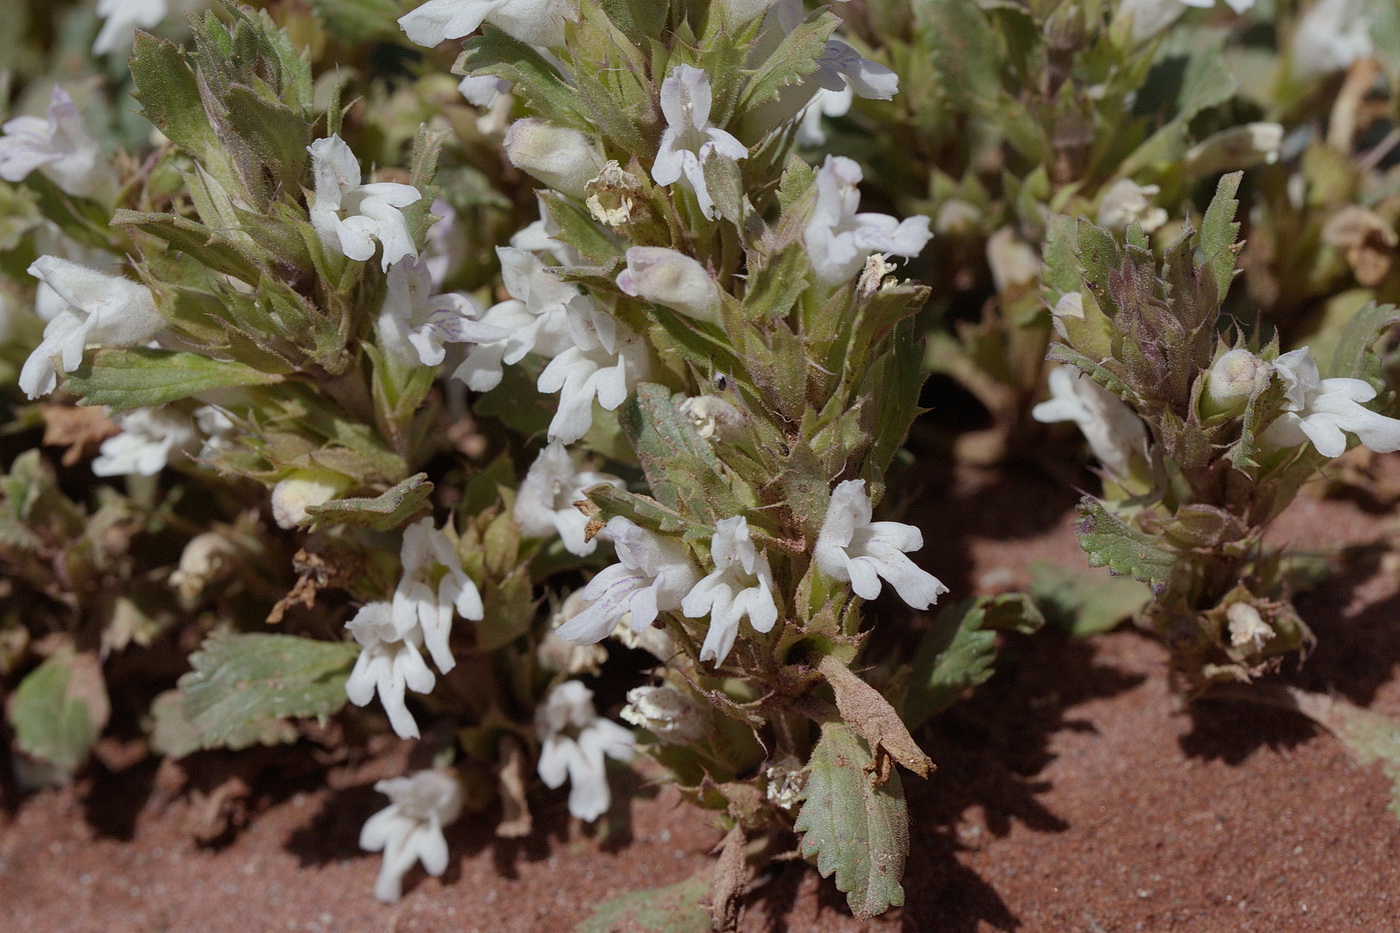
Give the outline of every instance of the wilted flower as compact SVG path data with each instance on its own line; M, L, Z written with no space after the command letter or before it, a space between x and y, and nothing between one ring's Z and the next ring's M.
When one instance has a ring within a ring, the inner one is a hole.
M928 216L917 216L900 221L889 215L874 213L857 213L860 197L858 187L863 175L859 165L852 160L841 156L828 156L816 177L816 199L812 216L804 231L803 240L810 254L812 268L819 279L828 284L837 284L848 280L862 269L868 255L873 251L907 257L918 256L931 238Z
M638 176L623 169L616 160L609 160L602 168L596 177L589 180L585 186L587 194L586 204L593 217L611 227L618 227L632 221L635 204L643 193L642 182Z
M710 617L709 628L699 656L700 661L709 660L718 665L723 663L736 639L741 619L746 615L754 631L770 632L780 615L774 599L772 573L766 555L759 553L752 542L745 516L736 516L718 521L711 542L711 557L716 568L692 588L682 601L682 613L692 618Z
M403 364L412 365L415 361L425 366L439 366L446 357L445 344L467 342L478 343L506 339L507 331L476 320L480 310L470 298L459 294L433 294L433 277L426 262L407 260L396 264L388 272L386 294L379 318L379 336L386 352L394 354Z
M1167 211L1159 207L1153 207L1151 199L1160 193L1160 187L1156 185L1141 186L1131 179L1124 178L1116 182L1105 191L1100 200L1097 221L1100 226L1116 229L1126 229L1135 220L1143 232L1150 234L1164 225L1168 219Z
M699 743L711 733L711 719L707 708L685 693L669 685L659 686L644 686L631 689L627 694L627 704L619 714L623 720L648 731L665 742L673 744Z
M475 31L484 23L494 26L524 43L548 47L560 45L564 39L566 22L577 20L579 13L579 0L430 0L399 19L398 24L414 44L431 47L449 39L461 38Z
M680 609L683 600L700 579L695 566L680 543L639 527L622 517L614 517L605 525L617 551L618 563L604 569L586 585L581 595L591 604L558 630L560 637L585 644L596 643L606 637L624 615L631 612L631 628L639 632L655 621L660 612Z
M436 528L432 518L426 517L405 529L400 555L403 574L393 596L392 613L394 623L401 632L418 629L438 669L446 675L455 665L449 642L454 612L469 620L481 621L485 610L477 586L464 571L453 540L442 530Z
M460 784L452 774L444 771L423 771L411 776L377 781L375 790L390 797L391 805L370 817L361 830L359 846L366 851L384 851L384 859L374 887L375 898L386 903L396 903L401 896L403 876L419 861L430 875L440 876L448 865L448 850L443 828L458 819L463 805L463 796Z
M145 344L164 329L165 322L156 309L151 291L144 286L123 277L104 274L54 256L42 256L29 266L28 272L50 287L66 304L66 308L46 324L42 341L23 365L18 384L31 399L53 392L57 382L56 357L65 371L75 370L81 363L87 347L125 347Z
M709 440L731 441L738 437L747 416L733 404L716 396L696 396L684 399L677 407L677 412L693 426L700 437Z
M1034 419L1043 423L1073 421L1083 434L1096 458L1107 469L1118 477L1128 478L1135 460L1147 458L1147 429L1134 410L1073 367L1059 366L1049 372L1048 383L1052 398L1035 406L1031 413Z
M785 810L790 810L801 804L809 773L801 761L794 756L788 755L763 769L766 785L765 795L767 799Z
M1274 637L1275 632L1265 621L1257 608L1247 602L1234 602L1227 608L1226 613L1231 646L1236 648L1251 646L1256 651L1262 649L1265 643Z
M513 122L506 132L503 143L507 157L513 165L555 190L580 200L586 197L586 184L598 175L603 165L595 144L583 133L575 129L554 125L536 118L525 118Z
M191 452L197 440L191 417L177 409L163 407L158 409L141 408L114 415L113 419L121 429L120 433L103 441L99 454L92 463L93 473L98 476L112 476L131 475L154 476L166 467L172 455Z
M20 182L37 168L65 192L77 197L102 197L116 185L116 175L87 131L70 96L57 84L53 90L46 118L22 116L9 120L1 128L5 135L0 138L0 178L12 182Z
M624 293L671 309L701 321L716 323L720 322L721 291L718 283L698 261L676 250L662 247L631 247L625 253L627 268L617 275L616 283Z
M553 688L546 701L536 712L536 733L542 744L537 770L545 785L555 790L568 780L571 785L568 804L571 815L586 821L593 821L607 811L611 797L605 769L605 756L624 761L631 759L635 742L630 731L614 722L597 716L592 701L592 692L579 681L567 681Z
M169 582L184 599L191 600L198 596L209 584L226 576L231 568L232 559L238 552L238 548L225 533L212 531L199 534L189 540L182 552L177 569L170 574Z
M417 724L405 703L405 689L427 694L435 685L435 677L421 656L422 634L417 625L402 630L396 623L393 608L388 601L366 603L346 626L362 648L345 686L348 699L357 706L366 706L377 693L394 730L401 738L417 738L420 734Z
M1374 54L1370 33L1372 23L1371 10L1376 0L1318 0L1301 18L1293 35L1291 63L1298 77L1316 78L1347 69L1357 60Z
M603 483L623 488L622 480L609 474L581 469L562 442L554 441L542 449L521 484L512 513L526 536L541 538L559 534L566 549L577 556L587 556L596 549L598 539L584 540L588 518L574 506L574 502L581 500L585 489Z
M402 209L421 200L422 194L416 187L395 183L361 183L361 171L358 159L338 135L318 140L307 147L312 159L316 187L309 200L310 219L322 241L352 260L367 261L374 255L376 239L382 246L382 266L384 270L405 257L417 257L417 249L409 232Z
M904 553L919 550L923 544L922 534L917 527L891 521L871 522L872 506L863 479L840 482L832 492L827 514L813 551L813 559L822 571L836 580L849 581L856 595L867 600L877 598L882 588L880 577L889 582L904 601L915 609L927 609L947 588L934 576L916 566Z
M704 177L704 164L714 154L740 161L748 156L747 147L726 131L710 126L712 95L709 78L704 70L687 65L678 65L664 80L660 93L660 105L667 122L652 170L653 181L661 185L670 185L684 178L685 184L693 190L702 213L711 220L718 215Z
M1305 347L1280 355L1273 365L1285 385L1287 394L1284 413L1264 430L1261 440L1272 448L1295 447L1309 441L1326 457L1339 457L1347 448L1346 433L1355 434L1363 445L1378 453L1400 450L1400 421L1366 409L1358 403L1373 400L1377 393L1369 383L1359 379L1342 377L1322 379L1315 361Z

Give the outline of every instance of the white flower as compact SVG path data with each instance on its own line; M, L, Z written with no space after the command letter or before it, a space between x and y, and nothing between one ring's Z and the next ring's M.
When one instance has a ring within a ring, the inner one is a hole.
M1265 430L1260 440L1272 448L1295 447L1309 441L1326 457L1339 457L1347 448L1346 433L1355 434L1363 445L1376 452L1400 451L1400 420L1387 417L1363 407L1360 403L1374 399L1377 393L1370 384L1360 379L1342 377L1322 379L1315 361L1306 347L1280 355L1275 362L1275 369L1286 386L1287 396L1284 413Z
M634 741L631 731L611 721L597 716L592 701L592 692L579 681L568 681L555 687L544 704L536 710L536 731L542 745L537 771L545 785L555 790L567 780L571 783L568 805L571 815L586 821L593 821L607 811L611 801L604 760L605 756L622 761L630 760L633 754Z
M855 95L850 86L846 86L839 90L829 90L823 87L818 89L811 101L802 111L797 130L796 139L800 145L808 147L817 147L825 145L827 138L822 122L823 117L833 118L843 116L848 113L853 103Z
M269 498L274 519L280 528L291 529L306 521L311 507L318 506L330 501L352 487L353 481L345 475L324 470L312 469L296 469L274 485Z
M711 557L716 568L690 590L682 602L682 611L687 617L700 618L710 615L710 623L699 657L700 661L711 660L716 666L723 663L736 639L741 619L748 615L750 625L758 632L770 632L780 615L773 596L772 572L766 555L759 553L752 542L746 520L743 515L719 520L711 541Z
M539 219L529 224L511 237L509 246L515 249L537 254L540 259L549 258L554 260L554 264L567 266L583 264L576 250L558 237L560 231L544 200L537 194L537 204Z
M851 46L839 40L831 39L819 59L815 78L821 87L829 91L837 92L848 89L864 99L890 100L898 92L898 75L889 68L864 58Z
M681 180L694 191L701 211L712 220L717 214L704 177L704 163L714 154L736 160L747 158L748 150L740 141L726 131L710 126L712 95L708 74L701 69L686 65L679 65L664 79L660 93L660 105L667 122L652 170L653 181L665 187Z
M1293 36L1291 63L1298 77L1316 78L1347 69L1357 60L1373 55L1373 45L1370 37L1372 0L1321 0L1310 7L1299 22Z
M400 555L404 573L393 595L392 616L395 624L401 632L415 627L422 632L423 640L439 670L446 675L455 665L449 642L454 611L469 620L481 621L484 611L478 588L464 571L453 540L442 530L436 529L432 518L425 518L405 529Z
M1147 437L1145 425L1130 407L1073 367L1060 366L1049 371L1048 383L1052 398L1035 406L1031 413L1034 419L1043 423L1074 421L1083 434L1097 460L1108 470L1119 477L1129 477L1134 459L1147 457Z
M158 25L169 13L167 0L98 0L95 13L104 23L92 47L93 54L98 55L116 52L129 53L136 29L149 30Z
M476 119L476 129L484 135L492 136L501 134L506 130L515 101L513 93L514 87L511 82L489 75L469 76L459 83L458 90L467 101L483 111Z
M558 534L569 552L579 556L587 556L597 548L597 538L585 541L585 530L589 519L572 504L582 499L584 489L604 483L623 488L622 480L609 474L581 469L562 443L556 441L549 444L540 452L521 484L512 513L525 536L543 538Z
M676 250L663 247L630 247L625 254L627 266L616 278L617 285L626 294L672 309L695 319L716 324L720 323L721 291L718 283L697 260Z
M934 576L916 566L905 554L923 547L920 529L902 523L885 521L871 522L872 506L863 480L848 480L839 484L832 492L827 514L813 551L813 558L819 568L833 579L850 582L856 595L867 600L876 598L881 590L881 577L890 583L905 602L916 609L927 609L947 588Z
M1114 23L1131 20L1132 31L1131 36L1133 42L1144 42L1168 27L1187 9L1192 7L1206 9L1215 6L1215 0L1123 0L1114 15ZM1226 4L1237 14L1242 14L1253 7L1255 0L1226 0Z
M1165 224L1169 216L1164 209L1152 206L1152 199L1160 193L1160 186L1154 185L1141 186L1132 180L1125 178L1116 182L1106 190L1100 200L1097 222L1100 226L1117 229L1127 229L1133 221L1137 221L1142 231L1150 234Z
M593 141L579 130L555 125L539 119L525 118L511 123L502 143L508 159L515 166L553 189L580 200L586 197L585 186L602 170L603 162Z
M40 170L64 191L78 197L100 197L112 190L116 182L116 175L87 131L70 96L60 86L54 86L46 118L31 116L16 117L0 127L5 135L0 138L0 178L12 182L20 182L36 169Z
M661 537L620 517L613 517L605 526L614 543L619 562L602 571L587 584L581 595L591 604L559 628L557 634L562 638L584 644L598 643L611 632L624 615L631 613L631 628L638 633L651 625L661 612L680 609L683 600L700 578L681 542Z
M985 253L992 276L994 285L999 293L1034 284L1041 274L1041 261L1036 249L1020 237L1015 229L1008 225L997 230L988 237L985 248Z
M124 277L107 275L54 256L42 256L29 266L28 272L50 287L67 306L45 326L43 340L23 365L18 383L30 399L52 392L57 384L56 357L65 371L75 370L81 363L85 349L92 347L126 347L146 344L164 328L164 321L156 309L151 290Z
M416 738L420 734L417 724L405 703L405 689L411 689L418 693L429 693L435 684L435 677L421 656L422 633L416 625L404 630L395 624L395 614L390 603L381 601L366 603L346 626L362 648L345 688L349 700L357 706L366 706L377 693L395 731L401 738Z
M662 741L673 744L690 744L704 739L712 732L709 711L688 694L668 685L658 686L644 686L631 689L627 694L627 704L620 713L622 720L649 731Z
M366 851L384 851L384 858L374 889L375 898L386 903L396 903L401 895L403 877L416 862L421 862L429 875L440 876L448 865L448 850L443 828L459 818L463 804L461 785L454 776L444 771L423 771L411 776L377 781L375 790L390 797L391 805L370 817L361 830L359 846Z
M433 278L427 262L407 260L396 264L388 271L386 295L379 319L378 332L385 350L407 365L417 362L425 366L438 366L446 357L445 343L482 342L505 339L508 332L476 320L479 310L473 301L460 294L433 294Z
M1256 607L1247 602L1235 602L1226 609L1227 626L1231 646L1237 648L1249 646L1255 651L1261 650L1267 642L1274 637L1275 632L1265 621Z
M355 155L338 135L315 141L307 148L312 157L315 189L309 200L310 219L322 241L352 260L367 261L375 254L375 239L382 245L382 266L384 270L405 257L417 257L417 251L401 209L421 200L422 194L416 187L395 183L361 183L361 169Z
M505 290L512 298L492 306L482 315L481 323L500 329L508 335L503 339L480 343L472 349L453 375L478 392L488 391L499 384L503 375L503 364L513 365L532 352L552 357L575 345L570 336L569 307L571 303L588 301L576 287L549 273L545 264L538 256L517 247L497 247Z
M122 433L104 440L99 453L92 463L92 471L98 476L142 475L152 477L165 468L173 454L188 453L198 441L191 418L177 409L163 408L157 409L141 408L112 416Z
M577 21L579 14L579 0L430 0L397 21L412 42L430 48L449 39L461 38L475 31L484 23L495 26L520 41L531 45L553 47L564 43L566 21Z
M816 199L812 216L804 230L803 239L810 255L813 271L822 282L833 285L847 280L859 272L871 251L907 257L919 255L931 237L928 217L918 216L899 221L892 216L875 213L857 213L860 198L858 186L863 174L858 164L848 158L828 155L816 178Z
M650 369L650 358L645 341L624 325L596 310L587 299L579 299L571 309L570 322L574 345L555 356L540 374L537 384L540 393L560 393L559 407L548 428L548 440L571 443L582 437L592 425L592 405L595 398L603 410L616 410L626 399L632 387L645 378Z
M237 431L237 427L228 413L214 405L205 405L193 411L193 418L199 433L203 435L203 442L197 457L200 461L210 460L222 451L232 448Z

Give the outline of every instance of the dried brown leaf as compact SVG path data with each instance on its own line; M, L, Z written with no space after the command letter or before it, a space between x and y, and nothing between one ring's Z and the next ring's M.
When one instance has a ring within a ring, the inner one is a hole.
M827 656L819 663L819 669L833 688L838 709L842 717L870 747L874 756L874 776L877 784L883 784L890 778L890 758L920 776L925 778L935 765L916 743L896 711L882 695L834 657Z

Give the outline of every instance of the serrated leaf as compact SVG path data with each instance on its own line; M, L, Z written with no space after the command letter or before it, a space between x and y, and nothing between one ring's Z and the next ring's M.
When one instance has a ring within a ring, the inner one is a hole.
M1076 527L1076 534L1093 567L1107 566L1114 574L1128 575L1148 585L1158 595L1170 581L1177 561L1177 554L1157 544L1152 537L1127 525L1096 499L1086 496L1077 507L1083 517Z
M1236 273L1237 241L1240 224L1234 220L1240 203L1235 199L1243 174L1238 171L1221 176L1214 195L1202 221L1199 242L1203 264L1210 269L1215 279L1218 301L1223 302Z
M599 484L584 490L584 495L600 509L599 519L604 521L612 517L619 516L627 519L635 524L669 536L683 534L693 526L691 522L675 511L648 497L635 494L608 484Z
M65 647L47 659L23 679L16 690L8 713L19 750L71 776L86 763L91 747L105 726L110 714L110 705L100 662L93 652L76 653L71 647Z
M226 747L237 750L265 740L277 721L292 717L325 717L336 713L347 701L344 684L360 648L356 645L273 634L236 634L225 631L213 633L190 658L193 670L181 677L178 687L184 699L186 717L197 731L202 748Z
M402 525L424 507L434 487L425 473L419 473L402 481L378 496L336 499L307 509L309 523L313 528L325 523L348 525L367 525L378 531L389 531Z
M840 20L828 10L798 25L796 29L784 36L782 41L744 88L737 111L742 113L777 96L783 87L801 83L802 79L817 69L818 61L826 49L830 36L840 24Z
M164 241L173 249L190 257L212 270L226 274L247 283L257 283L262 275L262 256L250 255L243 242L237 242L196 221L172 214L145 213L119 208L110 219L113 225L135 227Z
M82 398L85 405L106 405L114 412L161 405L214 389L276 384L282 381L282 376L263 372L238 362L218 360L196 353L143 348L114 349L107 348L94 351L77 370L65 374L64 389Z
M827 655L820 660L819 669L832 688L838 709L845 720L878 756L881 748L896 761L923 778L933 769L933 762L917 744L893 707L881 694L833 656Z
M456 75L492 75L512 82L515 91L533 111L554 123L591 133L592 125L580 106L577 94L535 49L490 25L485 25L480 34L468 38L452 70Z
M743 513L743 507L736 499L721 472L723 468L710 445L679 412L669 390L660 385L644 383L620 410L620 422L647 476L653 495L663 505L686 516L702 517L711 521Z
M663 887L632 892L616 897L596 907L592 915L575 927L575 933L707 933L712 929L710 914L702 903L710 888L708 873L700 873L675 884Z
M815 864L823 877L835 876L837 887L847 895L849 907L858 919L867 919L904 902L904 891L900 883L908 851L908 813L898 772L891 772L889 781L876 787L869 776L875 765L870 750L847 723L837 721L826 723L808 764L809 773L801 810L793 826L802 835L799 852Z
M179 690L173 689L162 692L152 701L148 728L150 747L158 754L178 758L201 749L200 734L186 715L184 699Z
M1379 305L1371 301L1358 311L1348 322L1342 332L1333 351L1330 367L1325 374L1330 377L1343 377L1364 379L1376 387L1381 381L1381 360L1374 350L1374 345L1387 330L1400 322L1400 309L1391 304Z
M941 610L935 618L933 625L921 640L911 663L907 689L900 707L901 716L911 730L916 730L932 717L954 703L967 690L984 682L992 675L997 641L995 632L984 629L985 614L982 600L967 600Z
M223 182L228 180L226 160L214 129L204 109L197 82L180 49L170 41L137 31L130 66L134 87L133 96L141 103L143 115L170 140L201 163Z
M1128 577L1114 577L1100 571L1078 571L1041 561L1031 566L1032 578L1030 594L1051 622L1068 630L1072 637L1082 638L1108 631L1140 611L1151 599L1151 592L1139 582Z

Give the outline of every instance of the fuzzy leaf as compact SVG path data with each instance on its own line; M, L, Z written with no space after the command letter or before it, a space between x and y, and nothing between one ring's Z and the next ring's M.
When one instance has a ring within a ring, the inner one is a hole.
M715 519L740 514L743 510L722 474L722 467L712 448L678 412L669 390L657 384L642 384L620 411L620 421L648 478L653 494L662 505L686 515Z
M911 729L916 730L933 716L950 706L967 690L986 681L993 672L997 640L996 633L983 627L986 617L984 600L967 600L941 610L920 643L911 664L908 685L900 709L902 718Z
M238 362L218 360L196 353L140 348L119 349L108 348L95 351L77 370L65 375L64 389L82 397L86 405L106 405L114 412L161 405L213 389L272 384L283 381L281 376L263 372Z
M908 851L908 813L898 772L891 772L889 782L875 786L870 777L875 765L870 750L846 722L827 722L809 761L809 776L794 829L802 834L800 853L815 862L822 877L835 876L837 887L848 896L848 905L858 919L867 919L904 902L904 891L900 883Z
M1086 496L1077 507L1083 517L1076 528L1076 534L1093 567L1107 566L1113 574L1128 575L1148 585L1158 595L1171 579L1177 558L1173 552L1157 544L1152 537L1127 525L1096 499Z
M367 525L378 531L389 531L402 525L424 507L434 487L425 473L419 473L404 480L376 497L335 499L318 506L312 506L307 509L310 523L314 527L326 522L347 525Z
M1133 616L1151 600L1151 593L1141 583L1128 577L1114 577L1099 571L1078 571L1052 564L1042 562L1032 565L1030 595L1052 623L1068 630L1072 637L1081 638L1111 630L1124 620Z
M532 111L554 123L591 133L592 125L580 107L577 94L536 50L493 26L486 25L481 32L464 41L463 50L452 70L459 75L492 75L512 82L516 94L525 100Z
M818 60L825 51L828 39L841 22L835 15L826 11L807 20L785 36L779 46L767 59L745 88L738 109L741 113L778 95L783 87L801 83L804 77L817 70Z
M1243 173L1235 172L1222 176L1201 224L1200 239L1200 254L1204 263L1214 275L1218 300L1223 302L1236 273L1237 241L1240 224L1234 220L1240 203L1235 198Z
M107 723L110 713L110 705L100 663L93 652L78 653L69 646L52 655L24 678L16 689L9 712L18 748L25 753L51 765L70 776L86 763L90 749Z
M184 700L186 717L197 731L203 748L225 747L237 750L265 740L271 721L294 717L324 717L334 714L346 703L345 684L351 666L360 649L352 643L326 642L277 634L236 634L224 631L212 634L190 658L193 670L181 677L178 686Z
M1362 308L1348 321L1333 351L1330 367L1325 374L1330 377L1362 378L1376 386L1381 383L1381 361L1374 349L1375 343L1388 329L1400 322L1400 309L1391 304L1379 305L1372 302Z
M665 535L681 535L693 525L678 513L653 499L626 491L609 484L599 484L585 490L584 495L600 509L599 519L603 521L616 516L623 517L639 526L653 530Z

